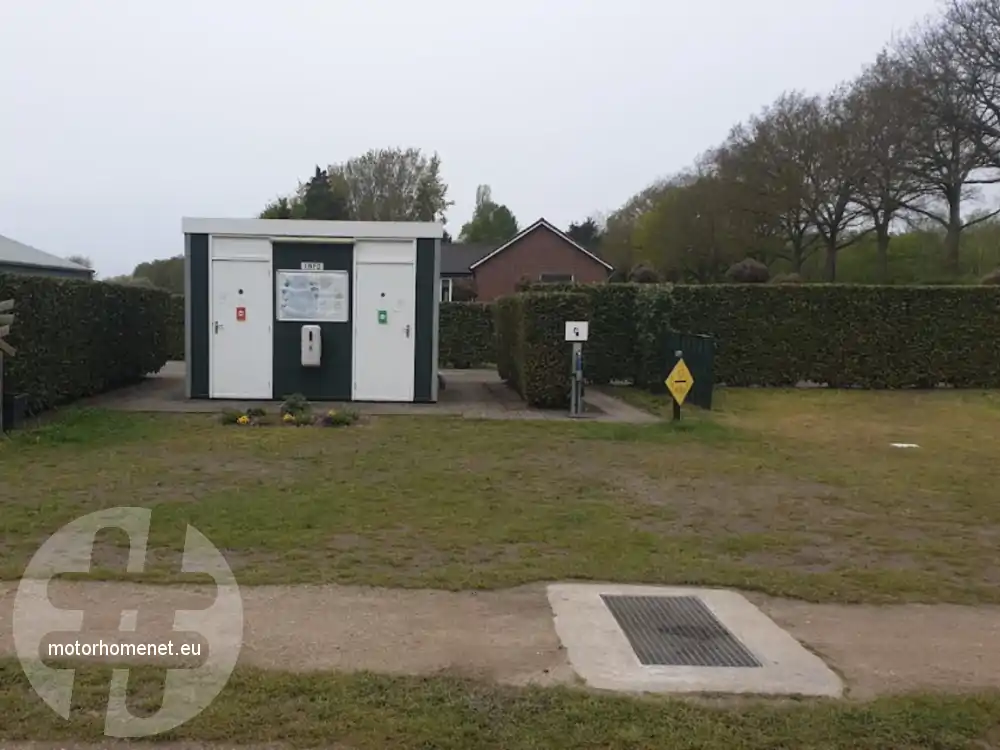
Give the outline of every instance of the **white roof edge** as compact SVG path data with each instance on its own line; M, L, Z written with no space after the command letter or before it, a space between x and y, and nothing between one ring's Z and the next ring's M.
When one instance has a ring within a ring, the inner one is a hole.
M469 266L470 271L481 265L513 244L532 231L540 227L544 227L557 234L575 248L598 262L611 272L615 268L576 242L570 237L542 217L520 232L498 248Z
M183 234L199 234L241 236L257 236L303 238L409 239L442 239L444 231L443 224L432 222L331 221L283 219L230 219L183 217L182 222Z
M0 264L28 268L56 269L86 272L93 276L94 270L82 265L2 235L0 235Z

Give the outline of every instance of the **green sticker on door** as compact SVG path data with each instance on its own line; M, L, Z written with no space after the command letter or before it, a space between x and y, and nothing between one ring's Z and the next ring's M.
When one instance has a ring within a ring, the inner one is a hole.
M378 310L378 324L387 324L388 320L387 311L385 310Z

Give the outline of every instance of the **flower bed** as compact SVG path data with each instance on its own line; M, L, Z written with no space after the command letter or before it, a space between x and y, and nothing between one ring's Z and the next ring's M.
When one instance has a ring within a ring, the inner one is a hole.
M249 407L245 409L223 409L220 420L223 424L242 426L304 426L341 427L355 424L359 419L359 414L355 411L347 409L333 409L321 414L314 413L311 404L300 394L294 394L286 399L281 405L277 415L269 414L266 409L259 407Z

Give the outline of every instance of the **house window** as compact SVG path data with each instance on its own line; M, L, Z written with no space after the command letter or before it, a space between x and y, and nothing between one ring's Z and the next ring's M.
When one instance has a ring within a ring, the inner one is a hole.
M449 278L441 278L440 297L441 302L448 302L452 301L453 289L453 279Z
M538 280L543 283L572 283L574 280L574 275L570 274L548 273L541 273Z

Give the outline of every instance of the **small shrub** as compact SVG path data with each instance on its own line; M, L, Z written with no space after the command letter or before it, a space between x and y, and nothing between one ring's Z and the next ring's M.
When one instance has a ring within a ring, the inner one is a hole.
M769 280L771 284L799 284L804 283L804 279L800 274L792 272L793 273L786 273L778 274Z
M232 409L223 409L220 415L220 423L230 425L237 424L242 417L246 416L245 413L239 410Z
M258 418L265 417L267 413L264 408L255 406L249 408L245 411L246 415L252 418Z
M296 393L286 397L280 408L280 412L283 417L287 415L296 416L303 414L309 413L311 409L310 403L304 395L300 393Z
M766 265L752 258L747 258L734 264L726 271L726 279L732 283L767 283L770 277L770 271Z
M999 267L981 278L979 283L983 285L1000 285L1000 269Z
M317 423L322 426L331 427L348 426L356 423L359 419L359 415L356 411L350 410L331 410L320 417Z

